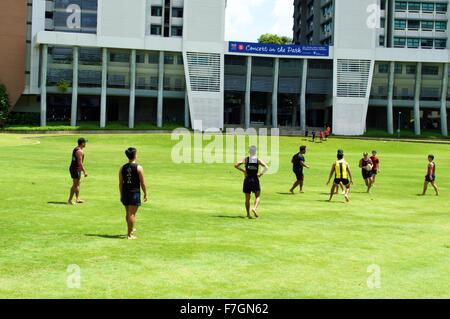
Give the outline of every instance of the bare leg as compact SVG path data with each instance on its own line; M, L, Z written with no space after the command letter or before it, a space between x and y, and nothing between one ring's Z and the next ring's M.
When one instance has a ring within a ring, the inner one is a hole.
M77 185L75 189L76 203L83 203L84 201L80 199L80 180L76 180L78 181Z
M339 186L337 184L333 184L331 188L330 193L329 201L331 201L335 193L338 189Z
M439 196L439 190L435 182L433 182L435 181L431 182L431 184L433 187L436 193L436 196Z
M260 204L260 192L258 192L255 194L255 198L254 209L253 207L252 211L256 218L258 218L259 217L257 213L257 210Z
M251 194L247 194L246 192L245 197L245 205L247 214L247 218L251 218L250 213L250 202Z
M79 195L79 190L80 180L78 179L73 179L73 184L70 190L70 196L69 194L68 204L73 205L73 197L78 193Z
M376 174L373 174L372 179L372 188L375 184L376 178Z
M372 189L372 182L371 178L368 178L366 181L367 189L367 193L370 193L371 187Z
M349 196L350 191L350 187L347 187L345 191L344 197L345 197L346 202L349 202L350 201Z
M299 180L298 182L297 180L293 185L291 189L290 188L290 193L294 194L295 187L296 189L300 184Z
M304 181L303 179L299 182L300 184L299 183L300 186L300 193L303 193L303 189Z
M133 233L136 221L136 215L138 208L138 206L128 206L127 209L127 228L128 226L127 238L130 240L136 239L136 238Z
M425 181L424 184L423 191L422 195L426 195L426 194L428 187L429 182L427 181Z

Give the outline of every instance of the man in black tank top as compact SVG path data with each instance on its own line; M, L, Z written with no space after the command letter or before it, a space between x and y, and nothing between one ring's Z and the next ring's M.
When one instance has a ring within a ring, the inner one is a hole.
M236 163L235 168L239 170L245 174L245 177L243 185L243 191L245 195L245 204L248 218L251 218L250 211L250 205L251 193L255 193L255 202L252 211L255 217L258 218L257 210L259 206L260 202L260 197L261 191L259 179L262 176L267 172L268 168L267 164L261 160L256 157L256 147L252 146L250 149L250 156ZM264 167L263 172L259 173L259 167L260 165ZM245 169L240 168L243 165L245 165Z
M71 186L68 202L69 205L73 205L73 200L74 194L76 197L76 203L81 203L85 202L80 199L80 187L81 173L83 173L85 178L88 176L84 166L84 149L86 146L87 141L83 138L78 138L78 146L74 148L72 152L71 163L69 169L70 174L73 181L72 188Z
M127 164L123 165L119 172L119 186L121 201L125 208L126 212L126 218L128 230L127 233L127 237L129 240L136 239L134 234L135 230L136 214L138 209L141 204L141 195L140 191L142 187L144 194L144 202L147 202L147 190L145 182L143 167L136 163L137 157L137 150L134 148L129 148L124 152L129 160Z

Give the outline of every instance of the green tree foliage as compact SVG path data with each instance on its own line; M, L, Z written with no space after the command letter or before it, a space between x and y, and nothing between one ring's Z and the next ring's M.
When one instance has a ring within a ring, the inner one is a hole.
M260 36L258 40L259 43L274 44L284 45L285 44L290 44L293 42L292 39L286 36L280 36L275 34L271 34L267 33Z
M8 95L6 87L2 84L0 84L0 128L3 128L4 126L9 113L10 106L9 95Z

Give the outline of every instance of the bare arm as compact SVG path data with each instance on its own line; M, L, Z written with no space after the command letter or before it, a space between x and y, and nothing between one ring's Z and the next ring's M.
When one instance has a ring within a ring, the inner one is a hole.
M359 162L359 167L362 168L362 158Z
M347 164L347 170L349 178L351 183L353 184L353 179L349 164Z
M308 169L311 167L309 166L303 161L300 162L301 166L302 166Z
M260 174L258 174L259 177L263 176L269 169L268 165L262 160L260 160L258 159L259 164L262 165L264 169L263 170Z
M86 177L88 176L84 167L83 160L83 152L80 150L79 149L76 153L76 155L77 163L84 175Z
M245 163L245 160L240 160L242 161L237 162L234 167L238 170L244 173L245 175L246 173L246 171L240 167Z
M119 188L120 196L122 199L123 189L123 180L122 171L120 168L119 173Z
M147 192L147 187L145 182L144 171L142 167L143 166L138 166L138 171L140 182L141 187L144 193L144 202L146 202L148 201Z
M333 163L329 176L327 183L327 185L329 184L335 172L335 165L336 167L335 163Z

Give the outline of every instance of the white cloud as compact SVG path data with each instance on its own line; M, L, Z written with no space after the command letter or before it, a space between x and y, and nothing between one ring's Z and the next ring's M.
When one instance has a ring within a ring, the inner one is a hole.
M293 13L293 0L228 0L226 15L226 39L231 40L250 41L255 42L260 35L264 33L274 33L287 36L292 37Z

